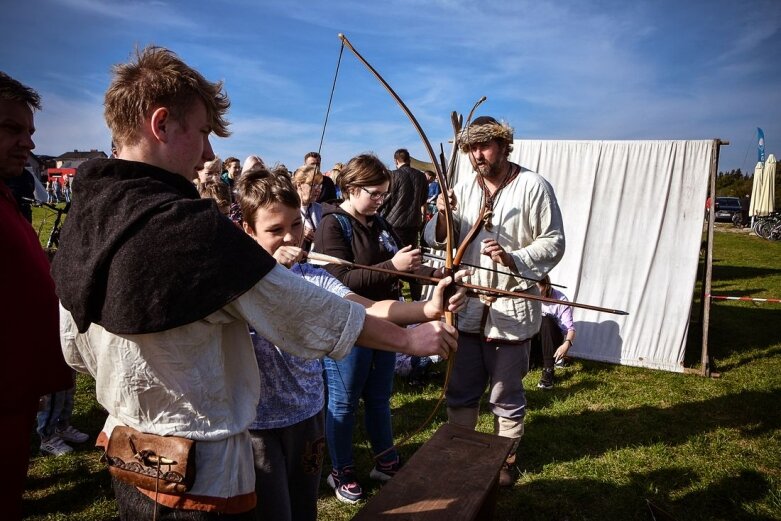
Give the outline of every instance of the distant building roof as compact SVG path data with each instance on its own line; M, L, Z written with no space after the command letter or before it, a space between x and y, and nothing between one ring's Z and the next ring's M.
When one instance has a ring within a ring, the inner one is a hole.
M71 152L67 152L55 158L57 160L63 161L70 160L84 160L96 158L106 158L108 157L105 152L94 149L88 151L83 151L75 150Z
M45 163L45 156L38 156L31 152L29 155L28 159L28 163L33 164L31 163L35 163L41 166Z

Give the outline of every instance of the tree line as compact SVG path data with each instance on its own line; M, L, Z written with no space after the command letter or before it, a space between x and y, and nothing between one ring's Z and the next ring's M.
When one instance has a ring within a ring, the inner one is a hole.
M753 172L744 175L740 168L724 172L718 172L716 182L716 192L717 196L727 196L742 197L746 195L751 195L753 183ZM778 207L778 202L781 201L781 169L777 168L775 178L775 199Z

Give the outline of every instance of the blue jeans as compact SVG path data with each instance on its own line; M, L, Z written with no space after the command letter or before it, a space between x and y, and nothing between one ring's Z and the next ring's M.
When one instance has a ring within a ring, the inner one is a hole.
M74 405L75 386L71 388L67 390L45 395L41 398L42 405L39 410L37 416L37 431L41 439L45 439L54 434L55 428L65 429L69 425Z
M328 397L325 426L328 449L333 467L338 470L354 465L353 448L352 443L356 412L360 398L363 398L365 410L365 427L374 454L379 454L393 446L393 439L391 423L390 398L392 391L396 353L355 346L343 360L324 359ZM386 464L393 461L398 457L394 449L380 457L379 461Z

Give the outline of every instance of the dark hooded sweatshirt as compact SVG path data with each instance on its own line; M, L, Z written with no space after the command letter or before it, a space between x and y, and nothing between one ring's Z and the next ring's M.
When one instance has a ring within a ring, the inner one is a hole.
M395 253L384 246L383 234L392 238L394 245L398 247L401 243L391 226L381 218L368 217L368 228L339 207L326 204L323 207L323 216L315 235L315 251L359 264L389 269L395 269L391 261ZM357 294L375 301L384 300L396 300L401 296L398 276L358 268L354 269L343 266L329 264L325 266L326 270ZM350 241L344 229L334 214L340 214L350 221ZM422 275L433 276L435 269L422 266L416 273Z
M81 165L73 184L73 203L62 230L60 247L53 263L52 271L61 303L71 313L80 332L85 332L92 322L115 334L138 334L159 332L199 320L220 309L255 285L275 264L274 259L219 211L213 200L200 198L193 184L183 177L147 164L116 159L96 159Z

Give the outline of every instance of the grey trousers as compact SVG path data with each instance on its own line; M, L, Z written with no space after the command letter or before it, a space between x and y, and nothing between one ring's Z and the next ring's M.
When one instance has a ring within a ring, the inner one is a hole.
M517 343L502 343L498 341L487 341L482 337L461 333L458 340L458 350L446 393L447 407L452 408L477 408L484 391L488 388L488 399L491 412L498 417L522 421L526 412L526 398L522 380L529 371L530 340Z
M256 475L257 513L259 521L315 521L317 517L317 503L323 458L325 453L324 415L322 411L312 417L290 426L282 428L250 431Z

